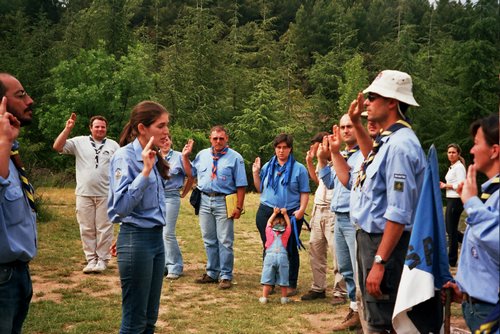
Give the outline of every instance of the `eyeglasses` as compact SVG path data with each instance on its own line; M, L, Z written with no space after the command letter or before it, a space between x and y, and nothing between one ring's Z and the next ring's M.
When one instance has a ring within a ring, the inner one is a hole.
M383 97L381 96L376 94L370 93L367 94L367 99L371 102L375 101L377 99Z
M225 140L225 137L212 137L211 139L215 141L221 141Z

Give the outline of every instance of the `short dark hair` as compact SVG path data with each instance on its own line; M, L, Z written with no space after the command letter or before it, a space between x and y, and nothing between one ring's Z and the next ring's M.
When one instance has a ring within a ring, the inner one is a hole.
M275 137L275 138L273 141L273 147L275 147L279 144L283 142L285 142L287 146L293 149L293 138L292 136L288 134L282 133Z
M228 134L225 128L221 125L217 125L213 126L210 130L210 134L211 136L212 132L223 132L227 135Z
M479 129L481 127L486 141L489 146L492 146L499 143L499 114L493 114L489 116L478 120L471 124L471 131L472 137L475 137Z
M89 127L92 127L94 121L96 120L100 120L105 122L106 124L106 126L108 126L108 122L106 118L103 116L98 115L91 117L91 118L89 122Z
M329 133L325 131L321 132L319 132L313 136L311 140L311 144L317 143L321 143L323 141L323 137L329 135Z

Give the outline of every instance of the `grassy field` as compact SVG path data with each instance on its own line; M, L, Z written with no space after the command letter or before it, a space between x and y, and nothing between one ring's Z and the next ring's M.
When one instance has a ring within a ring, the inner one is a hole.
M261 291L260 281L261 265L261 243L255 225L255 215L258 205L258 195L248 194L246 201L246 214L236 222L235 235L235 269L232 289L224 291L218 290L216 285L196 285L192 281L204 272L206 259L197 218L187 200L183 198L180 216L177 227L178 236L185 262L184 276L175 281L164 280L160 314L157 326L157 333L326 333L347 314L347 306L331 306L328 299L315 302L301 302L298 296L294 298L296 302L282 306L276 294L268 305L261 305L258 301ZM85 263L75 216L74 189L38 188L38 193L42 195L51 213L52 219L48 222L39 224L38 255L31 265L34 284L34 295L23 333L118 333L121 316L121 293L116 261L114 257L110 263L110 269L100 275L84 275L81 271ZM310 267L307 252L301 251L300 293L308 291L311 281ZM309 231L303 231L302 238L306 245L309 238Z
M270 304L262 305L257 301L261 291L260 281L261 265L261 243L255 225L255 214L259 203L257 194L247 194L245 215L235 223L235 270L232 290L217 290L217 285L197 285L192 281L204 272L206 259L197 218L187 199L183 199L177 230L185 264L184 276L174 281L164 280L160 312L156 333L330 333L333 325L340 323L347 313L347 305L333 307L328 303L332 292L327 290L328 299L311 302L301 302L299 296L309 290L311 282L311 275L307 251L301 251L301 265L299 279L299 294L291 304L280 305L278 295L273 295ZM34 286L34 295L24 330L26 334L55 333L118 333L121 316L121 293L116 260L112 259L106 272L99 275L84 275L81 271L85 264L75 213L74 189L48 188L39 188L37 193L42 195L51 217L50 221L39 224L38 255L31 264ZM307 248L309 236L309 231L302 231L302 238ZM461 312L454 307L454 314L458 316ZM332 274L328 278L332 283Z

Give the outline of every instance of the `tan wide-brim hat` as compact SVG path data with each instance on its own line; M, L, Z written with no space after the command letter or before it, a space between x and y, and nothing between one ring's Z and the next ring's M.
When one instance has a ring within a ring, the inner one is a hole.
M404 72L392 70L385 70L380 72L368 88L366 88L362 93L368 93L370 92L375 93L387 98L392 98L412 106L420 106L413 97L412 88L412 80L411 76Z

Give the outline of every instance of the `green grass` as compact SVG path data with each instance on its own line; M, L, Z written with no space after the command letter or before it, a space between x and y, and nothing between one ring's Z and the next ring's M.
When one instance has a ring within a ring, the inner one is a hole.
M192 281L204 272L206 260L197 217L189 205L187 198L183 199L177 230L178 239L183 253L185 269L184 276L175 281L164 280L160 313L157 325L157 333L329 333L334 319L341 319L347 311L347 306L331 306L328 299L314 302L301 302L299 297L295 298L296 302L288 305L279 305L279 295L272 296L270 304L262 305L257 301L261 293L260 279L262 260L262 247L255 223L255 215L259 202L258 195L248 194L246 200L246 214L235 223L235 269L232 289L224 291L218 290L216 285L196 285ZM121 318L121 298L116 259L112 259L109 270L101 275L83 275L81 271L85 263L75 216L73 189L41 188L37 190L44 197L44 204L50 213L48 222L39 223L38 254L31 267L34 284L34 296L24 328L25 334L56 333L117 333ZM307 251L301 251L300 293L306 292L312 283ZM307 246L309 231L302 231L302 239ZM333 277L329 274L330 283Z
M206 258L197 218L186 197L183 201L177 227L177 233L184 259L184 276L174 281L164 280L156 333L327 333L331 332L330 328L341 321L347 312L347 305L333 307L329 303L331 290L327 290L328 299L311 302L301 302L299 296L294 297L295 302L287 305L279 305L279 295L271 296L270 304L262 305L257 301L261 293L260 278L262 262L262 246L255 224L255 215L260 200L257 194L247 194L245 205L246 213L235 224L235 269L232 289L224 291L218 290L216 285L197 285L192 281L204 272ZM118 333L121 317L121 292L116 261L114 257L107 271L100 275L84 275L81 271L85 264L75 213L74 188L38 188L37 192L43 196L45 208L48 212L49 221L38 224L38 256L30 265L34 283L34 296L23 332L27 334L96 333ZM311 283L310 265L307 251L301 251L301 265L299 279L299 295L308 291ZM308 248L309 231L302 231L301 239ZM456 317L461 317L460 307L454 304L451 313ZM328 280L331 284L333 277L329 269ZM115 226L115 236L118 230Z

